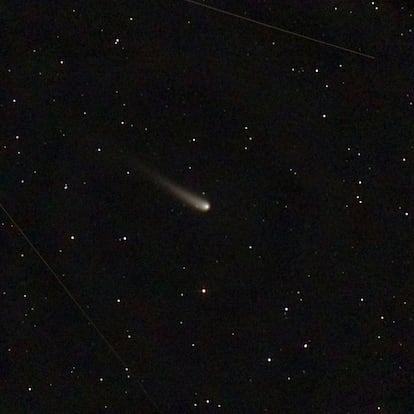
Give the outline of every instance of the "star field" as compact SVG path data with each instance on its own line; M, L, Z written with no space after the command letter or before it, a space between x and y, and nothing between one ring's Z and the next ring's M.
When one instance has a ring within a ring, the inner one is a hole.
M404 2L219 1L172 1L158 2L103 2L20 3L4 8L2 16L0 175L0 298L2 303L0 353L0 413L13 413L393 413L414 413L413 169L414 137L414 13ZM159 174L164 186L148 178L142 164Z

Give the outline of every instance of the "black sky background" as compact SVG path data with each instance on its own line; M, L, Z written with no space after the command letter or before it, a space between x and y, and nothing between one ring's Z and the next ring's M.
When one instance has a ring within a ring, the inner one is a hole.
M412 11L402 2L379 3L378 12L370 2L210 1L209 5L375 56L370 59L291 36L181 1L78 3L15 2L1 7L1 156L0 201L126 363L128 373L2 211L0 240L1 300L0 413L148 413L157 412L296 413L410 413L413 409L413 305L412 252L413 58ZM185 207L134 171L133 164L143 161L183 187L207 196L213 208L205 215Z

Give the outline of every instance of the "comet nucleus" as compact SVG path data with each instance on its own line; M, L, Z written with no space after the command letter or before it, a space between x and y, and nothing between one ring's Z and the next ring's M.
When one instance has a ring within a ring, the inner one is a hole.
M179 200L191 207L197 210L202 212L206 212L210 210L211 206L208 200L198 195L193 193L182 187L176 184L167 178L149 168L141 163L140 162L137 166L140 171L145 174L145 176L160 187L164 189Z

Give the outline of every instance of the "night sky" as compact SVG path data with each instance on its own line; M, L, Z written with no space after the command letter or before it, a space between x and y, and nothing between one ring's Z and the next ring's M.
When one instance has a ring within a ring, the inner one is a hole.
M15 1L1 7L0 158L0 413L288 413L414 413L414 329L413 226L414 204L414 16L406 1L209 0L201 3L351 50L342 50L185 1L65 1L57 2ZM194 205L194 197L206 204Z

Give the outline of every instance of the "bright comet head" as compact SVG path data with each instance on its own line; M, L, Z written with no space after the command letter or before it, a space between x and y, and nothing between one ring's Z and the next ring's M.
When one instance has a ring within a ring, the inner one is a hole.
M204 211L202 212L206 212L210 210L210 203L207 201L203 201L199 206L199 210Z

